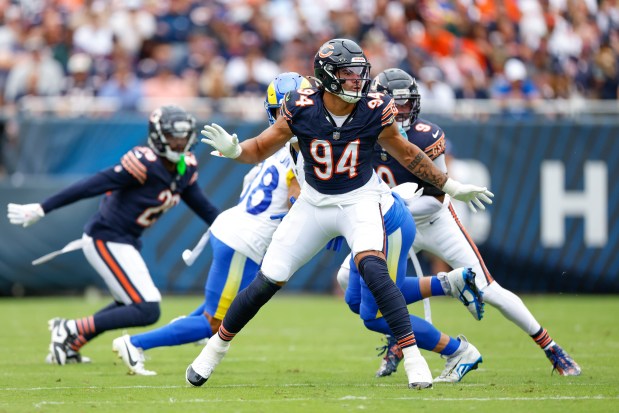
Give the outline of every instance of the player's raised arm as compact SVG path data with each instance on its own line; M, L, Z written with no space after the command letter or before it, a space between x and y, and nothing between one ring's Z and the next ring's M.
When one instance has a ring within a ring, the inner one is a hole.
M282 116L271 126L254 138L248 139L239 144L236 134L230 135L227 131L217 124L205 125L201 133L206 138L202 138L202 142L211 145L225 157L236 160L243 163L257 163L262 161L272 155L283 146L294 135L285 120Z
M394 123L384 129L379 136L378 143L391 155L410 171L423 180L432 184L455 199L465 202L471 211L476 212L476 207L483 210L485 209L484 202L488 204L493 204L490 198L495 195L484 187L467 184L463 184L449 177L433 164L429 157L418 147L407 140L402 138L398 128L397 123Z

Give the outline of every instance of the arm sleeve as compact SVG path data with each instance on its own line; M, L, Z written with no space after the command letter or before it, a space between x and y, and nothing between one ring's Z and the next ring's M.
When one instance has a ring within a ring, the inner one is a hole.
M207 199L202 191L195 181L194 183L188 186L183 192L181 196L183 200L200 218L210 226L213 223L220 211Z
M44 211L46 213L77 201L99 195L109 191L132 185L138 184L137 180L123 169L114 167L110 167L82 180L75 183L48 198L41 204Z

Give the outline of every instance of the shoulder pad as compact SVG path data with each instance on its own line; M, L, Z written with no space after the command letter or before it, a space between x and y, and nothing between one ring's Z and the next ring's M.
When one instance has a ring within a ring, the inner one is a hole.
M281 112L285 119L290 122L294 116L295 113L306 107L311 107L315 105L314 97L312 96L318 94L318 89L314 88L306 88L287 92L284 97Z
M121 166L131 175L142 184L146 181L148 169L147 164L153 162L157 161L158 157L150 148L141 146L136 146L121 157Z

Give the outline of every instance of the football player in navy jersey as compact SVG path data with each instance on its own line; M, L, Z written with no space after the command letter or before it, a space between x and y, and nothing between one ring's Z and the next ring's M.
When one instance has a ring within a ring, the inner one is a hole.
M368 93L370 82L370 66L363 51L355 42L345 39L333 39L321 46L314 59L314 73L321 87L297 90L286 94L279 119L259 135L240 144L236 135L230 135L217 124L207 125L203 128L204 142L214 147L221 155L247 163L254 163L266 158L283 146L292 136L296 136L304 159L305 182L300 196L275 232L258 274L249 286L236 296L218 331L186 371L186 380L195 387L204 384L228 351L231 340L259 310L288 280L297 269L308 261L332 238L342 234L352 250L357 267L376 300L377 305L401 347L410 388L419 389L432 387L431 373L417 346L403 296L390 277L384 255L385 234L380 204L381 196L389 190L372 169L372 152L377 141L413 173L474 207L484 208L483 202L490 203L492 194L485 188L462 184L446 177L418 147L402 139L394 121L397 111L391 97L380 93Z
M254 279L271 238L280 221L270 217L285 214L288 210L291 197L297 198L300 190L293 173L293 162L286 148L282 149L250 170L245 176L238 204L222 212L213 223L209 230L210 234L209 242L213 252L213 261L206 279L204 302L187 317L179 317L169 324L153 330L130 336L124 335L113 340L113 348L128 368L130 374L145 375L155 375L154 371L145 369L143 351L158 347L186 344L209 338L217 331L234 297ZM270 124L274 123L284 95L288 91L310 86L309 81L297 73L287 72L277 76L268 87L265 102L265 108Z
M416 183L424 188L423 195L410 205L417 228L417 233L413 246L415 252L427 251L441 259L453 268L462 267L471 267L476 274L475 282L483 294L483 300L497 309L508 319L529 335L542 350L560 375L572 376L581 374L581 367L551 337L534 317L520 298L510 291L504 288L492 277L483 260L477 247L458 218L451 202L451 196L445 191L428 184L413 174L382 148L377 147L374 157L374 167L379 176L392 188L406 182ZM420 97L415 80L407 73L399 69L387 69L379 74L373 81L372 90L390 95L394 98L398 109L397 121L402 129L405 139L421 148L440 170L447 172L445 160L445 133L439 126L420 117ZM389 358L393 361L388 368L379 370L380 375L387 375L394 371L401 357L392 357L393 353L390 349L385 359ZM415 277L408 277L403 288L405 297L408 291L418 289L419 280ZM450 381L449 372L445 370L437 381ZM390 347L397 351L397 344L392 340ZM343 278L340 272L337 279Z
M92 315L76 319L54 318L48 322L51 332L50 355L51 362L63 365L68 362L85 362L79 352L81 347L103 332L122 328L151 325L159 319L161 296L140 253L142 232L182 199L208 226L212 224L219 212L204 195L197 182L198 168L196 158L190 150L196 142L195 118L179 106L163 106L153 111L149 119L148 147L141 146L133 148L122 157L120 162L68 187L40 203L22 205L8 204L8 216L12 224L30 226L52 211L82 199L104 194L98 210L85 226L80 245L86 258L104 280L114 300L111 304Z

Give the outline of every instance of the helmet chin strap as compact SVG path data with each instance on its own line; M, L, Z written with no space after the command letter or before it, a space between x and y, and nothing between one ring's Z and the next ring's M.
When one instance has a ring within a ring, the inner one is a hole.
M397 123L400 123L400 128L405 131L407 131L410 129L411 125L410 117L404 121L400 121Z
M166 150L164 154L165 158L174 163L178 163L181 157L181 153L173 151L166 144Z
M358 96L356 93L354 96L350 95L345 91L344 92L337 95L343 100L348 103L357 103L361 98L361 96Z

